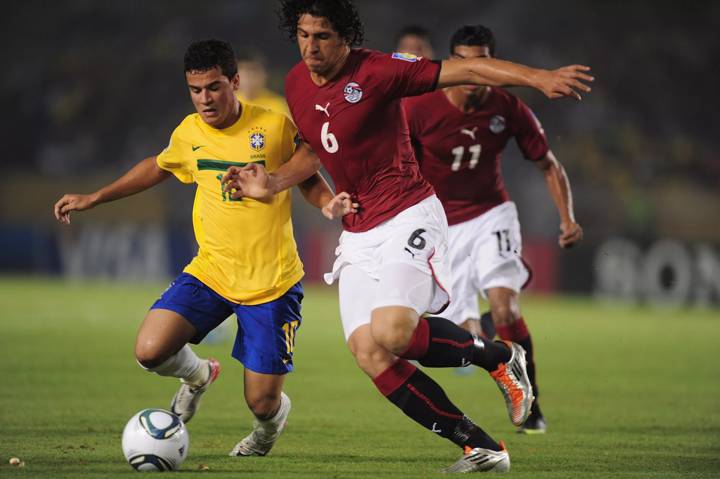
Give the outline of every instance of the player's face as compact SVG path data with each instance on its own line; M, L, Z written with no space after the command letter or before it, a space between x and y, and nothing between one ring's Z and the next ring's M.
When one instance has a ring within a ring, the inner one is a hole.
M488 46L479 46L455 45L451 58L459 59L472 58L491 58L490 50ZM477 85L463 85L459 87L467 94L475 94L484 87Z
M329 21L323 17L315 17L308 14L304 14L298 19L297 38L298 44L303 61L311 72L320 75L325 74L333 70L335 66L345 58L349 49L348 45L332 27Z
M409 53L418 56L430 59L433 57L433 53L431 45L422 37L415 35L406 35L401 37L396 48L396 51L404 53Z
M192 71L186 72L186 78L192 101L198 113L207 124L215 128L221 129L232 125L237 118L238 108L234 93L238 85L238 75L234 76L232 80L223 75L219 65L207 71Z

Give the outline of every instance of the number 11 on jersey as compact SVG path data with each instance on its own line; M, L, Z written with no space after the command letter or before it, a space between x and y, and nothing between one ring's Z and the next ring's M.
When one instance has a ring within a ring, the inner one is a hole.
M459 171L465 152L464 146L458 146L450 150L454 156L454 160L451 166L451 171ZM468 150L471 154L469 165L469 169L474 169L478 163L481 155L482 147L480 144L476 144L469 147Z

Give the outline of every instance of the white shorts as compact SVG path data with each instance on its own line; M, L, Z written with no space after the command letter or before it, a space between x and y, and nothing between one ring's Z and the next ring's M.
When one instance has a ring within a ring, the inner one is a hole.
M449 227L449 240L452 274L453 301L444 312L443 316L458 324L470 318L480 318L480 313L477 295L481 294L487 300L487 289L502 287L519 292L529 279L530 273L521 257L522 247L520 228L516 206L513 202L506 202L473 219Z
M450 274L447 250L447 220L440 201L433 195L385 222L365 232L355 233L345 231L341 234L332 271L324 276L328 285L340 278L339 295L341 316L346 339L361 325L370 323L372 309L385 306L404 306L414 309L419 315L429 311L434 314L444 310L450 299L449 287Z

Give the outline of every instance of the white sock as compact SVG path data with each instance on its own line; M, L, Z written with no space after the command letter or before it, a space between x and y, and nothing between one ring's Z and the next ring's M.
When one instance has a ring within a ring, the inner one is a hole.
M156 367L152 368L144 368L161 376L170 376L183 379L187 383L193 385L203 385L209 378L209 369L207 366L207 360L200 359L187 344L183 348L164 362Z
M280 425L279 421L281 415L281 411L283 407L283 401L286 401L284 393L281 393L281 401L278 410L274 416L270 418L266 419L260 419L256 417L256 420L265 434L272 434L276 433Z

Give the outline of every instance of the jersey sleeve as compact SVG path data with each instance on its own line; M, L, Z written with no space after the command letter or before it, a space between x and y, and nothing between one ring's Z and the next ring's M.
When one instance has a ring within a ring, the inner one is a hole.
M176 176L178 180L184 183L192 183L194 178L187 159L183 154L183 150L182 146L183 142L180 138L179 126L173 133L167 147L157 156L156 161L160 168L169 172Z
M391 98L397 98L420 95L435 90L437 86L441 67L440 63L409 54L396 52L391 54L383 54L379 53L374 56L372 73L380 82L384 89Z
M530 108L517 98L514 98L512 109L514 132L516 141L525 158L531 161L538 161L544 158L547 154L549 150L549 144L543 128L541 124Z
M298 130L292 121L287 116L283 115L282 136L281 159L281 163L287 162L293 154L300 139Z

